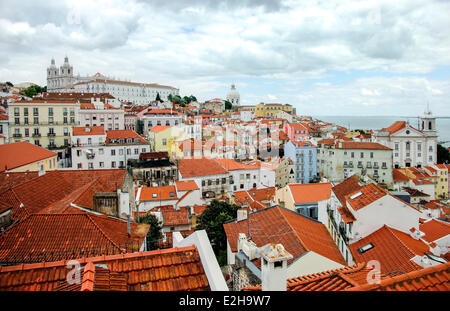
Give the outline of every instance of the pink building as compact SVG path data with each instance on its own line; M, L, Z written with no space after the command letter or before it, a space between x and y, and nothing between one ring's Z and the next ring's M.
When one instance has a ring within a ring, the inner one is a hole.
M310 136L309 135L309 128L307 125L300 123L287 123L283 126L283 130L287 135L291 141L301 141L305 140L302 138Z

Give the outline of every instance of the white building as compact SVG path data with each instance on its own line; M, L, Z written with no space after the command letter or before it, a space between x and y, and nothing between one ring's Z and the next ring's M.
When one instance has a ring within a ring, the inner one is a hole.
M230 102L233 106L239 106L240 104L240 95L236 88L234 84L232 84L231 87L226 96L226 100Z
M93 126L104 126L105 130L123 130L125 125L125 114L124 109L116 108L106 103L103 103L98 99L92 101L89 103L81 103L80 106L79 115L80 125L88 127Z
M133 82L116 80L102 75L99 72L92 76L81 77L74 75L73 66L69 64L68 56L66 56L63 65L57 68L54 59L51 60L51 64L47 69L47 92L76 92L99 93L109 93L120 101L131 102L140 105L148 104L156 99L158 93L161 99L166 100L168 95L179 95L179 89L169 86L154 84Z
M427 109L421 118L420 123L420 129L415 128L405 121L397 121L390 126L382 129L376 133L376 142L389 147L393 150L393 164L395 168L404 167L422 167L432 165L437 162L437 135L435 119L432 115L431 111Z
M90 127L74 127L71 129L72 159L72 168L81 169L107 169L122 168L126 167L127 159L139 159L140 152L150 152L150 146L148 142L132 130L115 130L105 131L103 126L92 126Z
M142 115L143 128L143 132L146 133L155 126L159 125L166 126L176 126L181 125L184 121L186 117L184 114L178 112L171 109L151 109L146 112Z
M393 184L392 161L392 149L379 143L346 141L330 139L326 139L318 142L317 158L318 166L318 171L321 177L325 177L332 182L340 182L354 174L361 176L369 176L380 183Z

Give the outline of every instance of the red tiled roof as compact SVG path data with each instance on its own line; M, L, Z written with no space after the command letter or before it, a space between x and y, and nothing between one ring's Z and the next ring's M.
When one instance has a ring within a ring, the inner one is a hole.
M0 290L43 291L68 290L99 290L104 291L117 290L140 291L177 291L200 290L211 290L197 250L194 246L179 248L173 248L161 250L114 255L83 258L77 260L82 267L80 284L67 284L67 273L73 268L67 269L68 261L63 261L4 267L0 267Z
M96 135L105 135L105 133L104 126L88 126L86 127L72 127L73 135L73 136L77 136Z
M220 165L215 161L211 159L206 158L196 159L183 159L183 158L179 160L178 165L179 171L182 177L185 178L200 176L216 175L227 174L227 171Z
M406 127L406 121L397 121L393 123L393 124L386 128L381 129L387 131L391 134L391 135Z
M0 193L7 190L11 187L13 187L20 184L28 181L37 177L39 173L37 171L34 171L30 172L4 172L0 173Z
M185 180L181 181L177 181L175 184L176 184L177 191L185 191L194 190L198 190L199 188L195 180Z
M245 233L259 247L263 246L269 243L282 244L286 250L294 256L287 262L289 264L302 255L310 251L314 252L340 264L346 265L345 261L336 245L332 239L326 227L321 223L289 210L277 206L273 206L254 213L249 214L247 219L238 222L232 221L224 224L224 228L232 251L237 252L237 242L239 233ZM248 222L250 218L250 226Z
M151 132L161 132L167 129L171 128L171 126L165 126L157 125L150 129Z
M389 227L385 225L370 235L356 242L349 245L349 247L354 259L356 263L364 262L368 262L371 260L376 260L380 262L381 273L387 273L400 270L407 273L421 268L411 260L415 255L423 256L425 252L429 252L429 247L423 241L413 239L410 235ZM371 243L374 247L361 254L358 249L368 244Z
M63 213L71 202L87 208L92 208L92 196L96 189L101 190L98 192L114 192L121 187L125 176L125 170L117 169L112 170L62 170L52 171L23 183L19 184L0 194L0 213L2 210L2 202L7 202L6 207L13 207L13 220L19 219L29 214L45 212L52 213ZM94 190L89 190L91 186ZM23 207L19 207L22 202Z
M258 166L253 165L249 165L241 163L231 159L225 158L217 158L213 160L220 164L224 169L228 171L237 170L241 170L258 169Z
M141 201L148 201L171 200L176 200L178 199L176 190L175 186L171 186L149 187L144 187L140 188L140 193L139 197L136 197L136 200ZM138 188L135 189L136 196L138 192Z
M22 142L12 143L0 145L0 172L7 170L12 170L31 163L43 160L52 158L57 156L56 153L35 145L24 141Z
M163 217L163 222L164 226L172 226L187 225L189 224L189 220L187 208L183 207L182 207L178 210L174 210L173 206L172 208L165 207L160 209Z
M434 219L430 219L432 220L427 221L422 224L419 225L419 230L426 234L421 238L428 242L432 242L434 241L450 234L450 223Z
M129 250L133 242L135 248L139 249L149 229L149 225L133 223L131 225L131 236L127 232L127 222L104 216L95 215L84 212L75 214L32 214L16 224L8 228L0 239L0 261L23 263L28 263L69 259L73 259L84 256L94 256L104 254L114 254Z
M392 150L392 149L386 146L373 142L361 142L349 141L345 141L347 142L342 142L342 149L361 149L380 150Z
M382 279L379 284L367 284L347 289L353 291L448 291L450 290L450 262L441 264L395 276Z
M371 183L345 196L345 198L354 211L356 211L374 202L382 197L386 195L386 191L373 183ZM359 196L355 197L354 196L359 193L361 193Z
M310 184L289 184L288 186L292 194L294 201L296 204L317 202L325 200L330 198L331 192L332 187L333 187L331 183L312 183Z
M394 182L401 182L408 181L411 179L405 175L401 170L397 169L393 169L393 178Z
M135 138L139 138L140 143L147 143L147 141L138 134L132 130L108 130L107 132L106 143L110 143L112 139L124 139L131 138L134 140Z
M333 193L334 193L340 202L343 206L346 206L346 200L345 196L356 191L360 189L361 187L359 184L359 179L357 175L354 175L346 179L332 188Z

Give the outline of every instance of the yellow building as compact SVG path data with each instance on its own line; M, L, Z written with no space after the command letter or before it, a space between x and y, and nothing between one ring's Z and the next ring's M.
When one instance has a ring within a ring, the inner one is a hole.
M447 199L448 195L448 169L446 165L442 164L438 164L434 166L436 168L437 172L437 178L435 186L435 197L438 198Z
M7 172L43 171L56 170L57 168L57 153L48 150L24 141L24 142L11 143L2 145L0 145L0 172L6 171Z
M261 103L256 106L254 111L256 117L276 117L279 111L284 111L288 113L295 114L295 109L291 106L293 105L285 104L271 103L267 104Z
M17 101L9 105L9 122L10 128L9 130L10 142L26 141L48 149L63 149L70 144L70 127L79 125L78 114L80 105L77 101L47 100L32 100L28 101Z

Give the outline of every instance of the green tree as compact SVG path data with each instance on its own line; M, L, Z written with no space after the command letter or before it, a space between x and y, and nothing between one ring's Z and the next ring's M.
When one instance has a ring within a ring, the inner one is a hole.
M11 87L15 86L11 83L12 82L7 81L6 84Z
M162 102L160 101L162 101L159 94L158 92L155 100L158 101Z
M184 96L183 99L184 104L186 104L186 105L190 103L191 102L191 98L187 96Z
M213 200L198 218L196 230L205 230L207 234L220 266L226 265L226 260L227 240L223 224L228 221L236 218L239 206L222 201Z
M147 250L154 250L159 248L159 242L162 237L162 225L154 214L150 214L143 217L140 217L139 222L142 223L150 224L150 226L149 230L147 234Z
M231 102L230 102L226 100L225 101L225 109L227 110L231 110L232 109L232 105Z
M445 164L450 163L450 154L449 150L445 147L439 144L437 146L437 164Z
M169 94L167 97L170 102L174 101L173 100L172 94Z
M194 95L190 95L189 98L190 98L190 102L192 102L197 101L197 99Z

